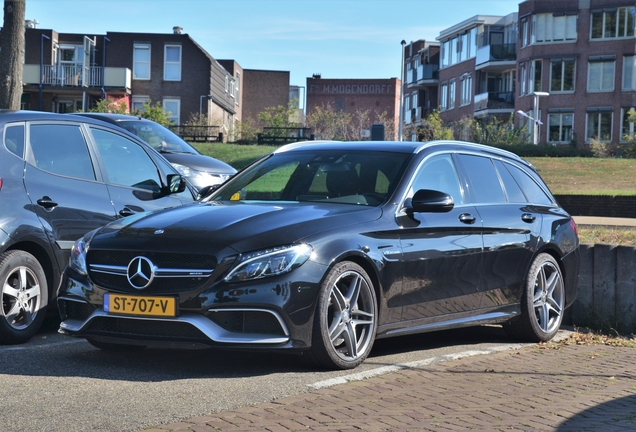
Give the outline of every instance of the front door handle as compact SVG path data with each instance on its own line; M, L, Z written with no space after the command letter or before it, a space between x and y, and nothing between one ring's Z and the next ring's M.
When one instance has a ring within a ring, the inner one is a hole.
M58 203L53 201L50 197L46 196L43 196L43 197L37 200L37 204L43 207L48 210L50 210L59 205L58 204Z
M523 215L522 213L521 219L525 222L529 223L533 223L536 219L536 216L533 215L528 213L524 213Z
M139 207L134 205L129 204L124 206L124 208L119 211L119 215L123 217L131 216L132 215L145 211L144 208Z
M467 213L463 213L459 215L459 218L460 222L467 224L471 224L475 223L476 219L476 217L471 214Z

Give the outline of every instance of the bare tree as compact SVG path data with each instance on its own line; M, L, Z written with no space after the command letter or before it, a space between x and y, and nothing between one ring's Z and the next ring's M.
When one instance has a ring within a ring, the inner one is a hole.
M0 108L18 110L20 106L22 91L22 81L24 58L25 26L25 18L26 0L4 0L4 25L0 34Z

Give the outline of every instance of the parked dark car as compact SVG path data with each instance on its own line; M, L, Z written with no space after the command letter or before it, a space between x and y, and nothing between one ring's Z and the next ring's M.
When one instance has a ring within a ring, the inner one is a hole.
M510 333L529 341L548 341L558 332L565 310L575 299L579 265L578 239L574 220L560 207L532 166L511 153L475 144L447 141L423 143L387 142L304 143L287 145L249 166L202 201L136 218L127 218L87 234L75 244L58 295L62 333L82 337L103 350L128 347L189 346L298 351L320 367L348 369L357 366L367 357L376 338L490 323L502 323Z
M113 220L145 211L180 205L194 200L195 190L185 189L186 182L169 163L140 140L127 132L90 118L39 112L17 111L0 111L0 262L0 291L2 302L0 313L0 343L24 343L36 333L44 319L47 305L56 306L54 298L73 243L84 234Z
M177 170L181 174L189 180L198 190L206 186L215 186L221 184L237 172L233 167L217 159L204 155L173 132L165 127L153 121L139 117L117 114L85 112L79 114L108 122L125 129L142 139L162 154Z

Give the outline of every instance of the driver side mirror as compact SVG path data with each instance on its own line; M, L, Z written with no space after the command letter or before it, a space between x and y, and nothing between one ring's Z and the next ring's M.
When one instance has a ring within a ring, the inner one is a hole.
M419 212L442 213L451 211L454 207L454 202L452 197L446 193L434 190L423 189L417 191L411 200L411 210L415 212Z
M167 177L168 190L167 194L171 194L180 193L184 191L186 187L186 181L181 175L177 174L169 174Z

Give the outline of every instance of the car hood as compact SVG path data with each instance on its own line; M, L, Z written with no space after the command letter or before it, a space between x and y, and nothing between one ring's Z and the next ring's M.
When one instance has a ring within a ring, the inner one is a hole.
M176 153L162 152L162 155L171 163L181 164L182 165L187 166L196 170L209 173L233 175L237 172L233 167L221 161L205 155L186 153Z
M339 227L354 225L378 219L382 214L382 208L352 205L303 203L280 205L269 204L217 203L196 203L162 211L155 212L142 217L114 222L101 229L91 241L91 246L100 249L130 249L150 251L167 250L180 253L205 253L218 254L222 249L229 248L239 252L244 252L293 243L312 235Z

